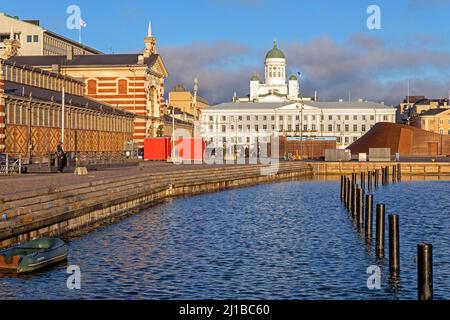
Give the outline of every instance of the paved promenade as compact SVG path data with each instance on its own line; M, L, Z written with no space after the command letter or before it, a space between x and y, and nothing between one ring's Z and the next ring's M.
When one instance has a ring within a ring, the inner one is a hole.
M107 169L100 171L90 171L87 176L75 176L72 171L61 174L54 173L36 174L28 174L8 176L0 176L0 196L7 195L36 190L52 188L89 182L106 179L119 178L128 176L132 177L142 174L158 172L162 173L167 172L208 169L232 165L200 165L192 164L178 165L162 162L142 162L139 167L129 167L123 168Z

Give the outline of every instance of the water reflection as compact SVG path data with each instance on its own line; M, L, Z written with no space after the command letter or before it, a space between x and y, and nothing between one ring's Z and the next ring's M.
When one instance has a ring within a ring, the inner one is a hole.
M402 269L399 277L390 277L387 258L377 259L373 241L369 242L339 201L339 184L334 181L319 181L310 180L266 185L172 200L112 225L103 227L91 233L71 238L69 244L70 251L68 264L81 266L82 291L68 290L66 286L66 265L59 265L28 277L0 277L0 297L6 299L106 299L110 298L119 299L416 299L416 271L413 261L417 243L424 241L433 243L435 250L435 298L450 299L450 268L448 263L450 236L447 203L442 202L450 186L449 181L410 182L391 185L374 190L375 203L386 203L387 213L398 212L401 216L400 236ZM367 289L367 268L372 265L380 266L384 275L381 291ZM417 195L428 201L416 201Z

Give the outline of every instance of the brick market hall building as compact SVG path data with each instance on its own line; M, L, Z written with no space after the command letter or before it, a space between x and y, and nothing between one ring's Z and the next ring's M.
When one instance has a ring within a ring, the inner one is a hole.
M161 56L157 53L156 44L157 40L152 34L151 22L149 24L148 33L144 40L145 48L143 52L131 54L114 54L74 55L73 49L68 49L67 54L63 56L23 56L19 54L9 58L9 62L29 66L51 72L72 77L84 83L84 94L88 97L130 113L134 114L133 137L139 148L143 148L145 137L154 137L164 129L164 81L168 76L168 72Z
M54 153L58 144L63 140L66 151L85 152L122 152L127 144L133 140L133 114L102 102L97 101L85 96L85 86L84 82L71 77L26 66L0 59L0 153L6 153L24 156L30 160L34 157Z

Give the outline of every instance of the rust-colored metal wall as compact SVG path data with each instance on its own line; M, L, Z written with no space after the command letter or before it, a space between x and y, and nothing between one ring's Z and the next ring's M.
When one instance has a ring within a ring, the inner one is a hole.
M336 141L321 141L317 140L293 141L287 140L287 137L280 137L279 142L280 158L284 157L284 154L288 155L291 154L295 157L300 157L310 159L318 159L325 156L325 149L336 149L337 145Z
M442 135L405 125L388 123L378 123L373 128L357 141L347 148L354 154L363 153L368 153L370 148L390 148L392 153L400 153L401 156L425 156L450 155L450 135Z

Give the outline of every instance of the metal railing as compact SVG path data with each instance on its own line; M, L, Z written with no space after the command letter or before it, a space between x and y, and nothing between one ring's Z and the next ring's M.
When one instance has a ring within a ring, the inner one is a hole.
M82 152L66 151L67 165L69 167L73 167L90 165L123 163L135 161L139 158L136 153L123 151L123 152L112 151L90 152ZM31 163L40 167L55 167L58 165L57 160L56 153L49 153L45 154L33 155Z
M21 174L23 173L22 157L20 154L18 158L14 158L7 154L2 154L0 158L0 175Z

